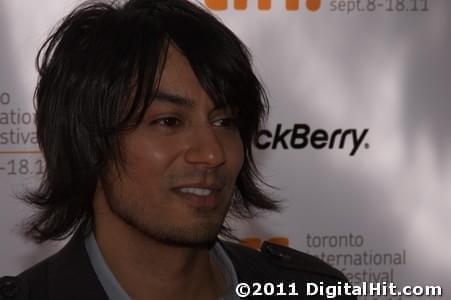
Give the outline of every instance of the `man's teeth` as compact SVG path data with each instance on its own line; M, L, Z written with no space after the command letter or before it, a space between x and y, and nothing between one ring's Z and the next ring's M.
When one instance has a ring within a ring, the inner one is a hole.
M195 188L181 188L180 191L184 193L188 193L193 194L199 196L207 196L212 193L212 191L211 189Z

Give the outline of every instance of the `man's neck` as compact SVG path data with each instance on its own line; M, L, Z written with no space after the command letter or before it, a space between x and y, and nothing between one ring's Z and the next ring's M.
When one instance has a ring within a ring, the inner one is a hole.
M132 299L188 299L217 299L224 291L224 279L219 269L209 255L208 246L188 247L169 245L150 238L125 222L110 211L105 203L97 203L96 211L101 213L96 213L94 232L100 250L108 266L120 284Z

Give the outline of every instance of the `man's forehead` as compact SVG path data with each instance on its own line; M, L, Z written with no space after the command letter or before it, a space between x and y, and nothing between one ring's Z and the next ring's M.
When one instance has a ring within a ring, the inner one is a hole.
M155 93L154 101L161 102L166 102L178 105L183 106L193 107L195 104L192 98L185 96L179 95L175 93L171 92L163 91L159 91Z
M169 42L161 68L160 78L157 81L157 85L148 107L151 108L153 102L170 103L181 107L192 108L203 106L206 102L206 106L211 108L210 111L221 110L229 110L234 112L238 112L237 104L233 105L222 93L207 91L208 87L204 86L199 79L197 75L194 71L190 61L180 48L176 44ZM221 81L218 77L215 81Z
M150 106L151 107L153 102L162 103L170 103L178 106L190 108L194 108L198 105L198 101L196 98L192 98L188 96L180 95L176 93L167 91L157 91L154 96L154 98ZM213 107L213 110L224 109L229 109L229 105L225 102L218 102L216 103L209 98L208 98L207 102Z

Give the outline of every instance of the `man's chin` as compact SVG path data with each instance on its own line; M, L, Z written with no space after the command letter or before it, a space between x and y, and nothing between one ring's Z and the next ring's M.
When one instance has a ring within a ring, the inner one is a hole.
M210 247L216 240L221 228L221 224L210 224L212 223L204 224L200 224L181 226L180 227L167 225L162 228L156 228L154 224L150 225L141 225L127 220L127 222L137 230L150 239L166 245L178 247Z
M215 242L217 238L217 236L212 237L214 238L193 239L177 237L171 237L167 236L169 237L163 237L159 239L159 243L160 242L166 245L177 247L202 248L206 247L210 248Z
M207 232L205 230L187 230L185 227L184 230L167 230L158 232L150 231L145 232L146 236L150 238L166 245L178 247L209 247L214 244L217 239L217 235L219 234L219 230L213 230L210 228L211 231Z

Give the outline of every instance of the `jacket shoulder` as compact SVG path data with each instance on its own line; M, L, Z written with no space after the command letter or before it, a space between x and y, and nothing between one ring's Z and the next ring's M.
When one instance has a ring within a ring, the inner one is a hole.
M342 272L333 267L322 260L316 257L300 251L287 247L268 242L264 242L261 248L262 255L265 255L272 260L282 268L289 268L301 271L324 276L343 281L347 281L347 279Z
M261 246L260 251L243 246L235 243L225 242L225 246L238 264L251 264L259 266L265 272L272 272L272 274L282 274L278 277L284 278L293 277L297 278L296 274L302 274L303 278L315 280L322 280L334 282L340 281L344 282L348 281L343 273L316 257L294 249L265 241Z
M80 299L107 299L91 265L84 244L85 234L80 231L75 233L71 240L62 247L59 251L24 271L15 277L7 277L8 282L12 281L16 283L17 287L13 296L8 296L7 300L24 300L63 299L67 300ZM0 295L0 300L3 300Z

